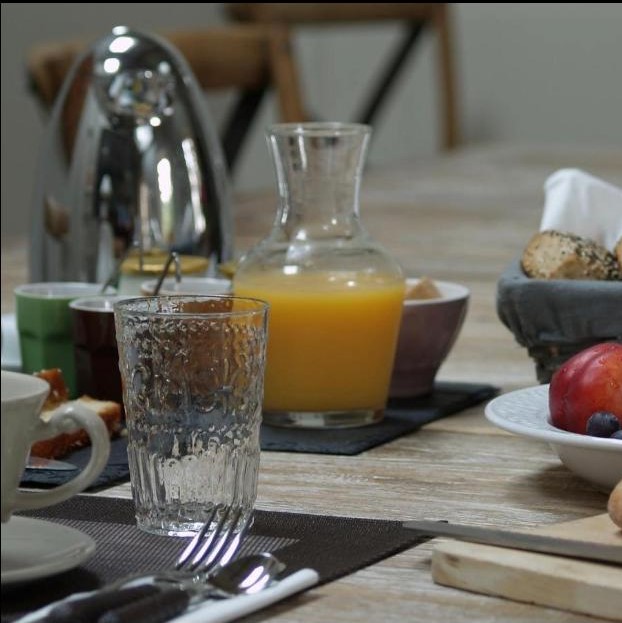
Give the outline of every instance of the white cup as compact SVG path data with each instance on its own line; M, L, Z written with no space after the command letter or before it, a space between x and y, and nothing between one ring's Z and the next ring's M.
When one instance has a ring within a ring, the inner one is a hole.
M93 411L77 403L66 403L41 417L40 412L50 389L48 382L34 376L13 372L1 371L1 436L2 440L1 469L1 522L7 522L13 512L40 508L56 504L86 489L98 476L106 465L110 451L109 435L102 419ZM90 461L77 476L68 482L55 488L43 491L20 491L19 485L28 457L32 442L53 437L61 433L69 432L78 428L85 428L91 440L92 449Z
M182 277L178 283L174 277L164 279L159 291L159 295L215 295L230 294L232 290L232 285L229 279L206 277ZM144 281L141 285L141 291L143 295L149 296L153 295L159 279L152 280Z

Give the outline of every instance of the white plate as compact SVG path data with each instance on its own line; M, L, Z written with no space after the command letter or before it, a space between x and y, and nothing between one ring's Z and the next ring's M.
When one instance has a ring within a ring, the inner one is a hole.
M74 568L91 556L95 550L95 542L87 535L73 528L66 526L36 519L18 516L13 516L10 521L2 526L1 535L1 586L44 578Z
M613 439L600 438L568 432L555 427L550 422L548 403L549 385L541 385L508 393L495 398L486 406L485 413L488 420L495 425L507 431L549 443L565 466L579 476L593 483L603 490L610 491L622 478L622 441Z
M15 314L3 314L1 318L2 337L1 368L4 370L19 372L21 371L21 358Z

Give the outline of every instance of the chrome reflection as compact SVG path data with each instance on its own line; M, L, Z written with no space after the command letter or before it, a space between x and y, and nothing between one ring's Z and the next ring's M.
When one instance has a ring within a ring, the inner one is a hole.
M144 252L159 251L201 255L214 258L212 265L233 258L233 233L228 181L221 146L212 125L204 95L181 53L159 38L117 26L111 33L94 44L75 63L54 106L41 155L34 197L30 276L32 280L104 280L103 275L133 246Z

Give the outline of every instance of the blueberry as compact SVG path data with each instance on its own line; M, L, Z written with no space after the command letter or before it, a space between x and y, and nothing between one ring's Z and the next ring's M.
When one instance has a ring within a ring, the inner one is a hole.
M620 423L617 417L612 413L604 411L598 411L591 415L587 422L586 429L586 434L591 436L600 437L611 437L615 432L620 430Z
M622 440L622 429L620 429L616 431L611 435L611 438L616 439Z

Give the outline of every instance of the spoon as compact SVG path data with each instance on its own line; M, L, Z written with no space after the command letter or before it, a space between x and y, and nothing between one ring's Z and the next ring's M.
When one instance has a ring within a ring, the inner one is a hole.
M209 598L226 598L238 595L255 593L264 589L284 568L284 564L272 555L265 553L238 559L218 569L208 577L207 583L194 579L188 582L175 582L172 588L165 588L158 594L150 596L108 612L97 620L97 623L163 623L185 611L192 600L203 600Z
M74 471L78 469L76 465L69 463L41 457L29 456L26 466L26 469L31 470L42 470L65 471Z
M284 570L285 565L269 552L239 558L217 569L206 577L199 575L183 580L174 579L173 576L155 576L155 584L142 585L123 589L100 591L93 595L77 600L64 602L52 609L45 620L50 623L131 623L160 623L168 620L184 611L193 599L222 598L255 593L269 585L272 580Z
M208 583L226 596L244 594L252 594L262 590L285 569L285 564L273 555L269 553L262 553L238 559L218 569L209 579Z

